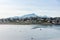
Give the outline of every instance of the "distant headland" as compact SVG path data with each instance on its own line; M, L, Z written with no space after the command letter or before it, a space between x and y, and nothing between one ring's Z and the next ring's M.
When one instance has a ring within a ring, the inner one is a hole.
M53 17L55 18L51 17L44 16L42 17L43 16L38 16L35 14L28 14L26 15L25 15L21 17L17 16L15 17L11 17L3 19L0 19L0 24L54 24L57 25L55 24L60 25L60 17Z

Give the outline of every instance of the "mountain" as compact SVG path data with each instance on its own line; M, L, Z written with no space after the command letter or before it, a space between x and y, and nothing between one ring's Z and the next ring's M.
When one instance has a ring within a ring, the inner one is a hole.
M17 16L9 18L11 19L21 19L33 17L39 17L44 18L48 18L46 15L42 16L38 16L34 13L25 15L21 16Z
M27 18L34 17L38 17L36 14L32 13L33 14L28 14L21 17L22 18Z
M45 15L43 16L39 16L42 18L47 18L49 17Z
M19 19L26 18L35 17L39 17L34 13L25 15L21 16L18 16L10 17L10 19Z

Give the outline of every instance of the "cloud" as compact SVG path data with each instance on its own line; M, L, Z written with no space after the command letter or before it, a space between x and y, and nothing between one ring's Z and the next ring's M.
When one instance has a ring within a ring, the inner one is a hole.
M38 15L43 15L54 16L60 16L60 11L59 13L60 9L60 6L56 4L59 4L55 1L57 0L44 0L46 1L42 0L29 0L31 1L27 0L0 0L0 18L4 18L14 16L21 16L26 14L35 13ZM58 14L59 15L57 15L57 14Z

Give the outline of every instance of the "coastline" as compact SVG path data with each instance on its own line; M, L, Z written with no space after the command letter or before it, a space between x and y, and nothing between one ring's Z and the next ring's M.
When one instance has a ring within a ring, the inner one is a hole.
M23 23L25 24L20 23L22 24L16 23L3 23L1 24L0 22L0 25L60 25L60 24L51 24L53 23L47 24L48 23L44 24L46 23L41 24L37 24L35 23L36 24L32 24L30 23L31 24L25 23L27 24Z

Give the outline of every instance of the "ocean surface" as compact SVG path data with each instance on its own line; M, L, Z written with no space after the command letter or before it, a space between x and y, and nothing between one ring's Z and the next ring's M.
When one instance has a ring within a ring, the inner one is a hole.
M60 25L0 25L0 40L56 40L54 39L59 40L60 40L59 37L60 39Z

